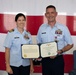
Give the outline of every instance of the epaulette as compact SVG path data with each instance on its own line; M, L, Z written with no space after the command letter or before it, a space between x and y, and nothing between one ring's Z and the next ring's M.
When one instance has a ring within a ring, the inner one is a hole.
M27 29L26 32L30 34L30 33Z
M15 29L11 29L10 31L9 29L9 32L13 32L14 30Z

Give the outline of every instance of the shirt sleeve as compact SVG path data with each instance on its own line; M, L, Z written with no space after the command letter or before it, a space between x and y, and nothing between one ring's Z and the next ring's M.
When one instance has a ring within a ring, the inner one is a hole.
M37 34L37 38L35 39L37 39L37 43L42 43L41 38L41 27L40 27Z
M4 42L4 47L10 48L12 44L12 37L11 33L7 32L9 33L7 34Z
M66 26L64 30L64 36L65 34L64 38L67 44L71 44L69 45L73 44L72 38L69 30Z

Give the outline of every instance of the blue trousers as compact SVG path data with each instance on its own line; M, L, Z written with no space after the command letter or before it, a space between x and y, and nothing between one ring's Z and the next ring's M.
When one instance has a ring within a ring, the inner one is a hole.
M42 74L45 75L64 75L64 60L62 55L61 55L59 56L58 56L54 59L48 58L50 57L46 58L43 58L42 61Z
M30 66L24 66L26 67L22 66L18 67L11 66L12 70L13 70L13 74L7 74L10 75L30 75Z

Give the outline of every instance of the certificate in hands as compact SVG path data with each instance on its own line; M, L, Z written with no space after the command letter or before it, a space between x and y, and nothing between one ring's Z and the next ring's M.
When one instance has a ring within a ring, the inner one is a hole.
M57 43L56 42L52 42L50 43L42 44L40 47L41 53L41 57L48 57L57 55Z
M57 55L57 43L56 42L53 42L49 43L41 44L40 46L38 45L25 45L27 44L22 45L22 57L25 58L37 58L42 57L43 58Z
M39 56L39 46L37 45L28 45L24 44L23 46L22 44L22 57L25 58L38 58Z

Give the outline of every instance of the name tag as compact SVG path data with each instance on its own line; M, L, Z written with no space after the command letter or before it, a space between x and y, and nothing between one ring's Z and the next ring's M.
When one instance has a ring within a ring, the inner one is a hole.
M18 39L20 37L14 37L14 39Z
M46 32L41 33L44 34L46 34Z

